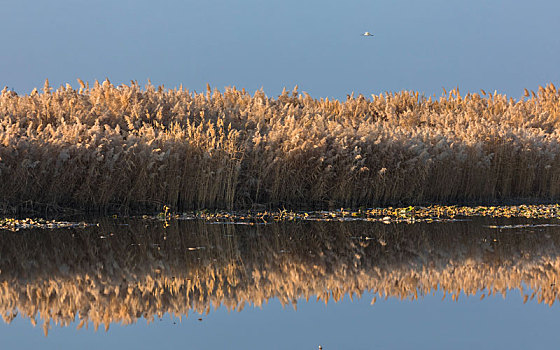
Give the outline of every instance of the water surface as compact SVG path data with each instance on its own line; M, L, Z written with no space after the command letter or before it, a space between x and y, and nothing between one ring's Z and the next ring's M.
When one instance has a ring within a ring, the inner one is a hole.
M0 310L5 322L0 325L2 343L11 348L109 347L217 349L228 348L316 349L320 344L324 349L419 348L518 348L553 345L560 339L553 327L557 311L560 231L555 221L477 218L473 220L446 223L394 224L359 222L305 222L258 225L213 224L199 221L102 220L99 226L53 230L2 231L0 249Z

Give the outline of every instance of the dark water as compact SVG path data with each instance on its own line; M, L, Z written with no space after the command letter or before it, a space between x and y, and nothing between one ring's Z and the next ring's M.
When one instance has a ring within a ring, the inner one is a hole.
M211 224L192 221L173 221L167 224L153 221L102 221L97 228L0 232L0 311L5 321L0 323L0 348L57 349L61 348L260 349L396 349L404 348L446 349L556 347L560 338L556 329L560 286L560 228L550 221L478 219L470 221L430 224L379 224L359 222L327 222L256 225Z

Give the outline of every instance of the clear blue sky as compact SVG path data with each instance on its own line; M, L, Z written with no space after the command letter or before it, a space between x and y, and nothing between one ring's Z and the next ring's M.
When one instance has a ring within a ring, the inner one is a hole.
M235 86L252 92L262 87L268 96L277 96L284 86L291 90L296 84L313 97L345 98L347 93L379 94L385 91L416 90L431 96L458 85L462 91L496 90L516 98L521 96L524 88L534 89L549 82L560 83L560 2L552 0L492 0L455 1L451 0L360 1L300 0L267 1L259 0L151 1L137 0L86 1L74 0L25 1L1 0L0 22L3 28L0 55L0 84L21 93L29 93L33 87L41 87L46 77L54 87L68 82L77 87L76 77L88 81L110 79L114 84L127 83L133 79L144 85L149 78L155 84L172 88L181 85L191 90L203 91L207 83L222 90L226 86ZM375 37L359 36L365 31L373 32Z

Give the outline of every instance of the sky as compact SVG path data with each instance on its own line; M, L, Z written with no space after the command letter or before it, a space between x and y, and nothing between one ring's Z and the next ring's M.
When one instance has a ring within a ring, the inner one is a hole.
M136 81L143 86L150 79L153 84L173 88L181 86L192 91L205 91L207 83L220 90L232 86L252 92L262 88L269 97L276 97L285 88L292 90L295 85L315 98L345 98L350 93L370 95L411 89L430 97L459 86L460 92L497 91L515 98L522 97L524 87L536 91L539 85L558 84L560 77L560 2L553 0L473 0L469 1L439 0L366 1L296 0L271 1L255 0L154 1L136 0L35 0L0 0L0 22L3 26L0 56L0 84L21 94L29 93L34 87L42 87L47 77L54 88L69 83L76 88L78 78L91 82L108 78L115 85ZM360 36L365 30L374 33L373 37Z

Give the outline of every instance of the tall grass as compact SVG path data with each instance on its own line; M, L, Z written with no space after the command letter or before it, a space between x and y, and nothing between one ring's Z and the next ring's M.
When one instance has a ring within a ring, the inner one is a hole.
M375 206L400 203L453 202L487 202L520 198L556 200L560 197L560 94L552 83L517 100L498 94L476 93L463 96L456 90L443 94L439 99L422 97L416 92L386 93L369 98L349 96L345 101L312 98L304 93L284 91L278 98L267 97L261 90L251 94L232 88L195 93L182 89L166 89L149 85L143 89L137 83L115 86L108 81L90 86L80 81L80 88L62 87L54 91L46 81L43 91L20 96L4 88L0 97L0 200L6 209L24 206L69 206L93 210L112 208L131 209L153 209L164 203L177 210L203 208L245 208L260 204L280 207Z

